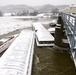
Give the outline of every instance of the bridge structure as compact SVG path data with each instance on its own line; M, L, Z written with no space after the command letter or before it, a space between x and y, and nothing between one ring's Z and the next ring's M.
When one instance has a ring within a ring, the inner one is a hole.
M60 13L60 15L62 19L65 30L67 38L69 43L70 49L70 51L72 55L72 57L74 61L75 66L76 68L76 16L71 14L64 13Z

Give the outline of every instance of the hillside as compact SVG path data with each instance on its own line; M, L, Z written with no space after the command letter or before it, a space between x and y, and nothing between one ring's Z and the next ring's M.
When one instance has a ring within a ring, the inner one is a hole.
M37 6L35 7L37 8L33 7L40 12L51 12L52 9L56 8L60 9L58 10L61 11L70 5L58 5L56 6L48 4L46 5L41 6Z
M49 4L41 6L38 10L40 12L51 12L52 9L56 7L55 6Z
M0 6L0 10L3 12L14 13L12 12L17 12L25 10L27 10L31 12L37 10L39 12L51 12L52 9L57 8L61 11L62 10L67 7L69 6L67 5L60 5L56 6L48 4L41 6L33 6L35 7L24 5L10 5L4 6Z
M1 6L0 9L2 12L7 12L11 13L21 11L26 10L33 11L35 10L31 7L26 5L9 5L5 6Z

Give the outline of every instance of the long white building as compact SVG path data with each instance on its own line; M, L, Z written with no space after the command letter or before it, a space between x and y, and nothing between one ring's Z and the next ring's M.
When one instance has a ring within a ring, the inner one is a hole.
M54 42L54 38L49 32L42 24L38 22L39 23L33 23L33 28L36 32L36 38L37 46L53 46Z
M3 55L0 59L0 75L31 75L32 62L34 49L34 32L29 30L25 31L22 31L20 34L12 44Z

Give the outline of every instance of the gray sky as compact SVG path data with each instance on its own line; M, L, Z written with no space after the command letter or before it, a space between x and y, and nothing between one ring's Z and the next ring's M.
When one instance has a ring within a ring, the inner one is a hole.
M12 4L16 5L23 4L31 6L37 6L47 4L57 5L70 4L76 4L76 0L0 0L0 6L9 5L7 4Z

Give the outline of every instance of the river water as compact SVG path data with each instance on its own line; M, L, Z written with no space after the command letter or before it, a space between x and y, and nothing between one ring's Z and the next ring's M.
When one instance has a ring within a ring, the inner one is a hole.
M34 60L32 61L34 61L33 66L32 75L76 75L76 71L73 60L71 58L69 53L67 52L56 51L56 50L51 47L39 47L35 46Z

